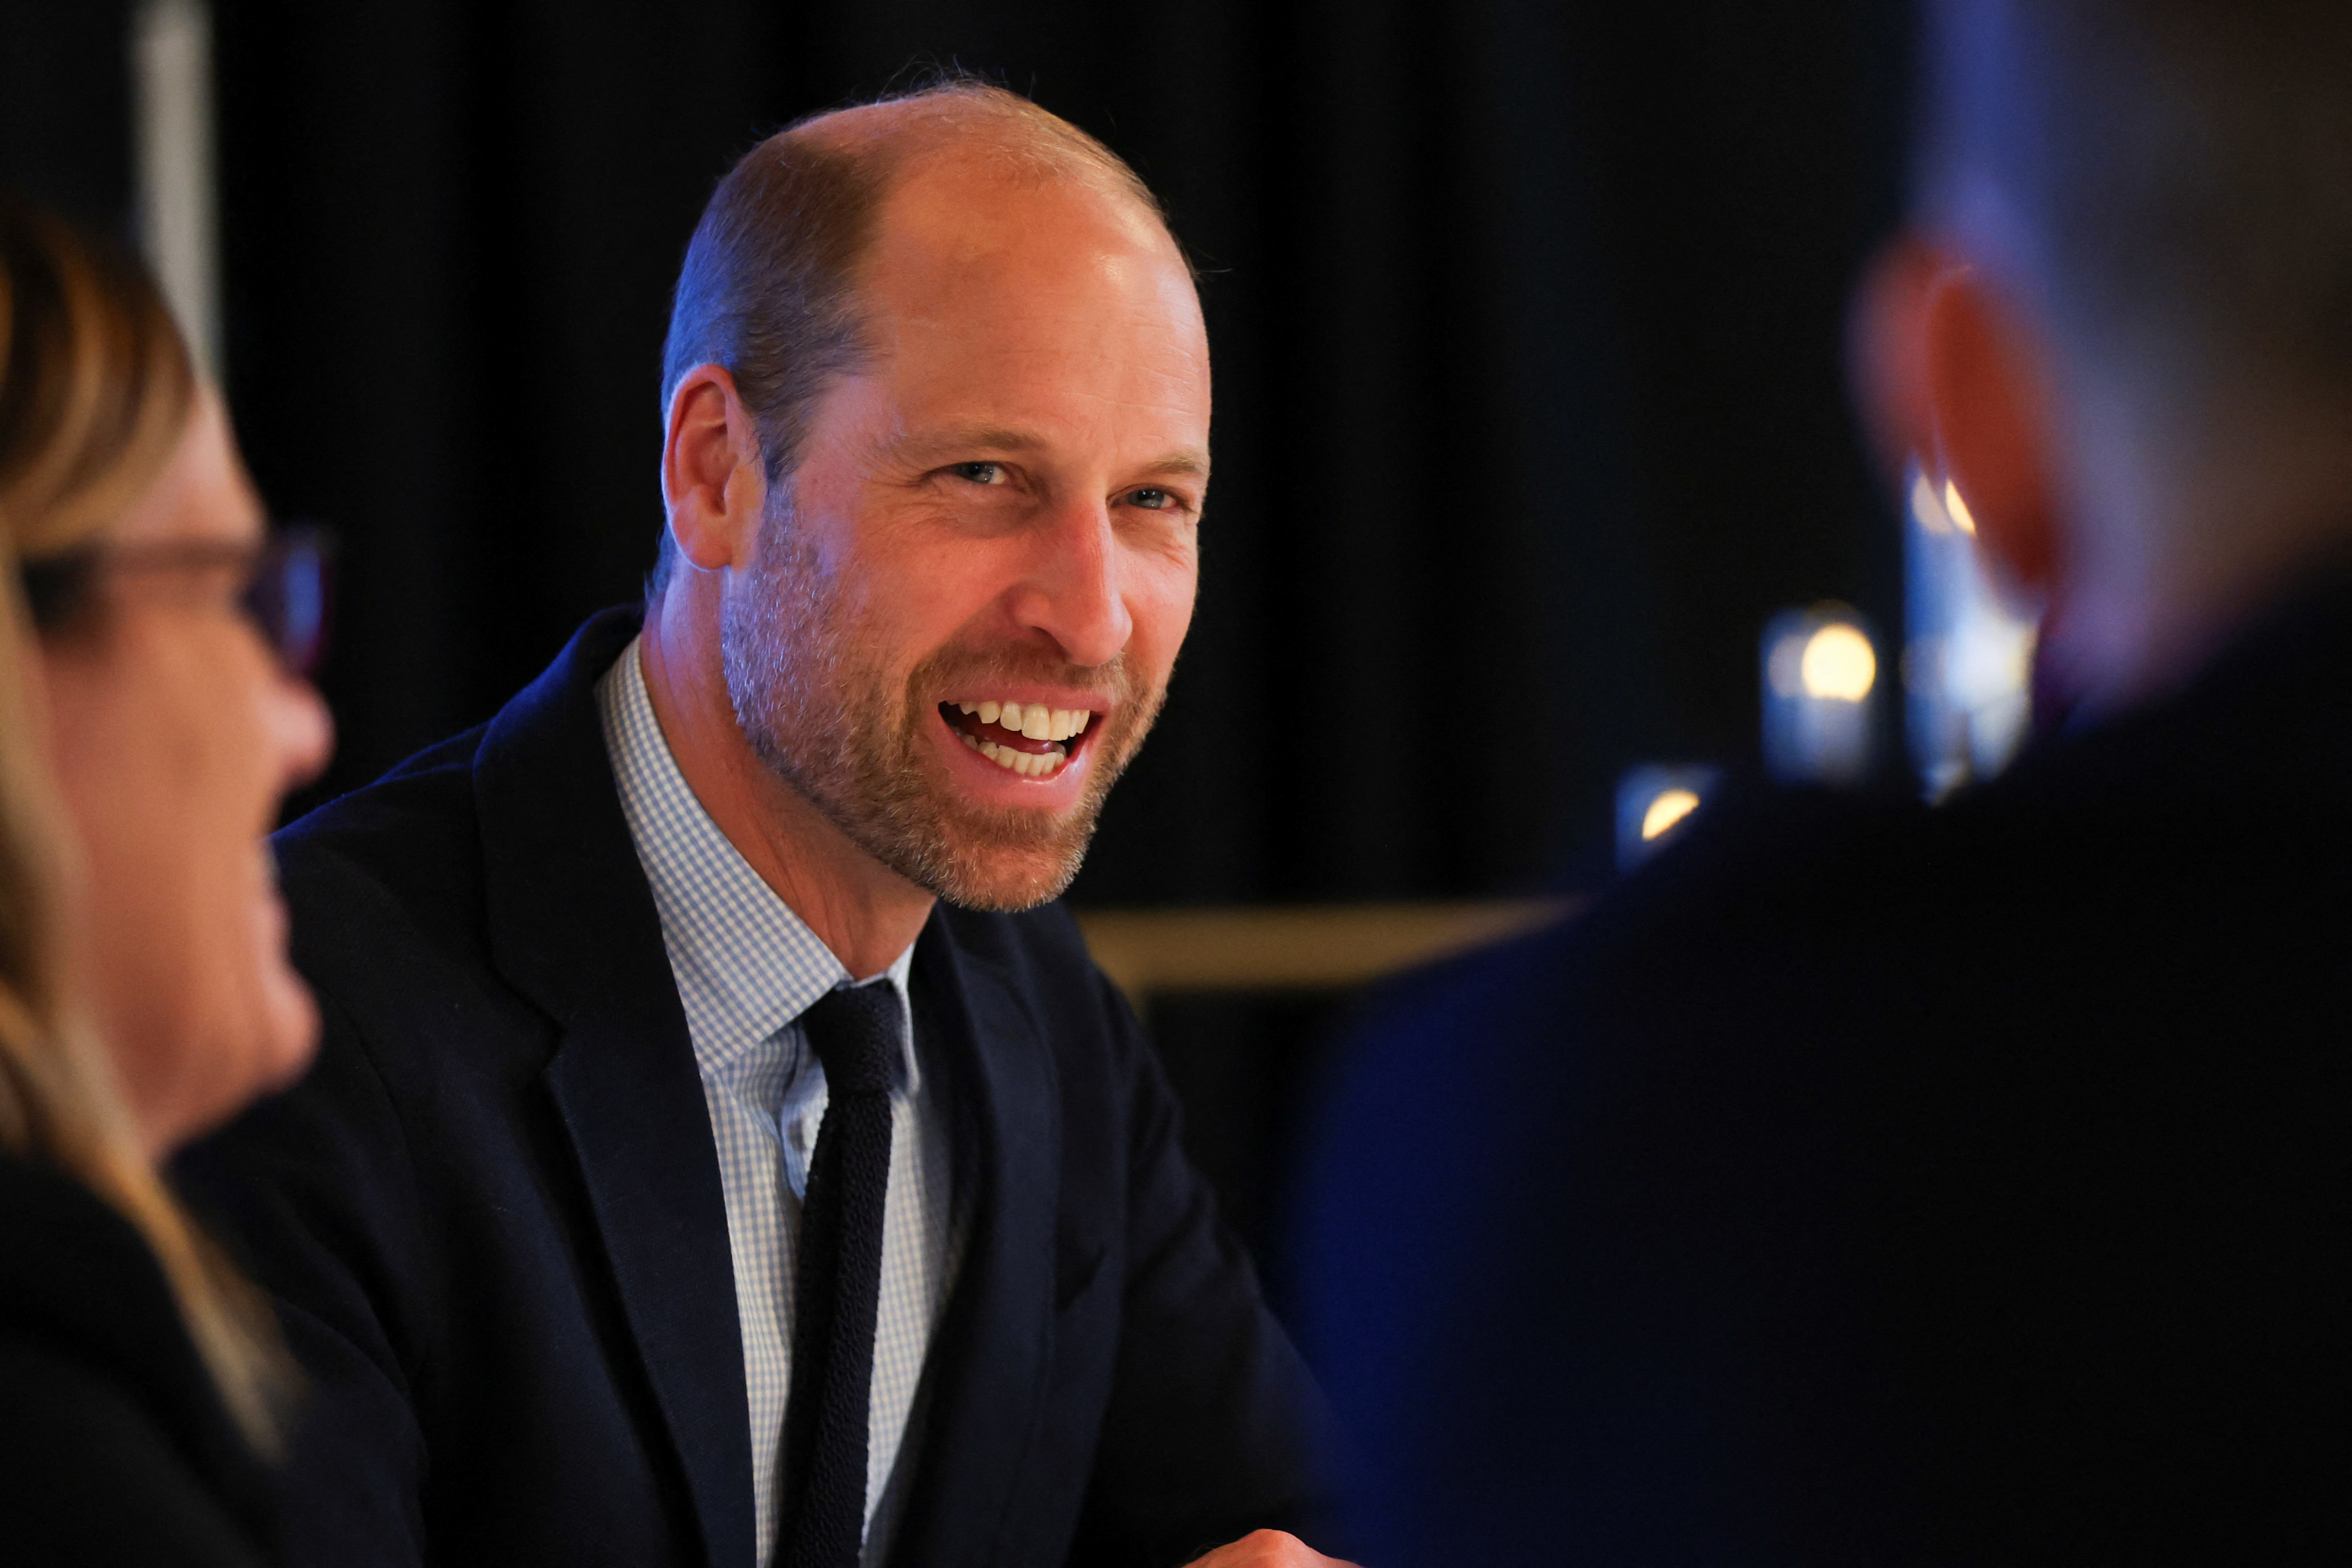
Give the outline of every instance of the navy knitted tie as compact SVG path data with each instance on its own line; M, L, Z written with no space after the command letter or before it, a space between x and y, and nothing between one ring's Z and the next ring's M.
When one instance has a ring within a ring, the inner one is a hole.
M900 1010L894 986L883 984L834 989L814 1005L800 1020L826 1075L828 1101L809 1169L798 1248L790 1388L784 1431L779 1568L857 1568L864 1529L868 1462L869 1404L892 1141L891 1064L900 1047Z

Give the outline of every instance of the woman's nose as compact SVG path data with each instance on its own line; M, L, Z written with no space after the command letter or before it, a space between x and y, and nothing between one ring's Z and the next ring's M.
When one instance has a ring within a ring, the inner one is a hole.
M268 708L271 736L280 764L279 794L289 794L319 775L332 752L333 721L323 699L307 680L286 674L278 677Z

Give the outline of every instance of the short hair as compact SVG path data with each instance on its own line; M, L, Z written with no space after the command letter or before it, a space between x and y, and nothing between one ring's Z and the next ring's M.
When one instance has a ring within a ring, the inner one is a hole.
M661 396L664 416L679 381L697 365L714 363L727 369L757 426L769 483L782 485L798 467L813 408L830 383L861 365L869 351L855 275L872 244L877 213L896 177L931 157L952 150L975 153L1020 178L1087 180L1131 201L1164 226L1165 214L1139 176L1098 140L1027 100L977 78L951 77L858 106L804 118L757 144L719 182L689 243L675 293L663 358ZM839 116L889 105L898 110L873 135L842 134ZM646 596L657 597L676 562L676 544L665 527Z
M2352 393L2352 6L2342 0L1930 0L1923 62L1927 90L1923 174L1930 201L1958 171L1988 177L2021 220L2060 341L2101 362L2137 371L2151 360L2168 374L2251 376L2329 393Z

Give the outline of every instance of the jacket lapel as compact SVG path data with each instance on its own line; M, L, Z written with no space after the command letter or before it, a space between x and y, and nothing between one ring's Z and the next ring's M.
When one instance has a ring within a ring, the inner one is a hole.
M920 1462L894 1553L895 1560L933 1566L988 1562L1001 1536L1043 1400L1053 1352L1054 1248L1060 1164L1059 1094L1050 1049L1013 984L994 965L959 946L944 909L935 912L919 944L913 973L919 1015L931 1018L943 1037L960 1113L958 1136L970 1142L971 1229L956 1287L926 1365L924 1396L929 1405Z
M486 734L476 765L492 951L502 973L560 1024L562 1037L547 1078L574 1149L627 1319L686 1475L710 1563L718 1568L749 1568L755 1559L747 1399L724 1200L707 1108L653 901L618 804L593 688L638 627L635 612L610 610L584 626L551 668L501 711Z

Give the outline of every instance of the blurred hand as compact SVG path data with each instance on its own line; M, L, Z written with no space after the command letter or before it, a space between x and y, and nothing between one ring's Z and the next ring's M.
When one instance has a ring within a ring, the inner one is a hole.
M1352 1564L1316 1552L1293 1536L1278 1531L1260 1530L1237 1542L1219 1549L1196 1561L1190 1568L1356 1568Z

